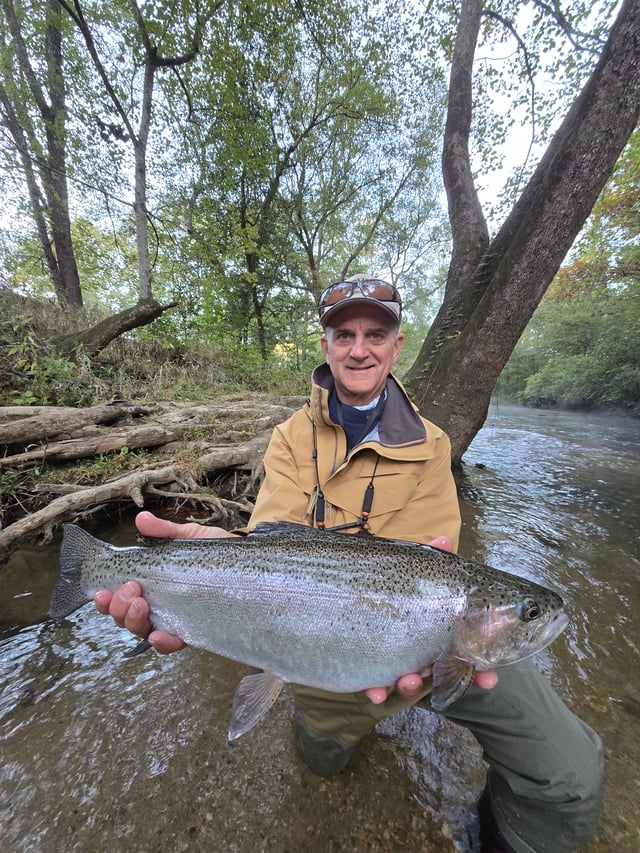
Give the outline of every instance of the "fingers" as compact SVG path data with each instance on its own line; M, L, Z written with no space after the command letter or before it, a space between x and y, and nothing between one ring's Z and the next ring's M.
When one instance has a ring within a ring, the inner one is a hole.
M453 542L450 538L445 536L441 536L429 542L428 545L432 547L436 548L442 551L453 552Z
M423 676L429 675L426 670L422 675L418 673L409 673L400 677L396 683L396 689L399 694L407 699L413 699L419 697L423 689ZM474 675L474 681L475 685L483 689L492 689L498 682L498 674L494 671L476 671ZM365 694L373 704L380 704L387 700L388 690L386 687L376 687L365 690Z
M485 689L492 689L498 682L498 674L494 671L476 671L474 675L474 682L476 686Z
M365 693L369 699L373 704L382 704L386 700L388 691L386 687L378 687L365 690Z
M100 590L95 594L94 599L96 606L100 613L112 616L117 625L126 628L132 633L142 637L146 637L157 652L161 654L169 654L182 648L187 644L179 637L164 631L154 631L150 633L149 610L147 602L140 596L141 588L136 582L127 582L114 594L107 590Z
M396 683L396 689L399 694L407 699L417 698L423 690L423 679L421 675L417 673L410 673L400 677ZM388 691L387 687L374 687L366 690L365 693L369 699L374 704L381 704L387 699Z
M141 589L138 583L131 581L123 585L113 594L106 590L100 590L95 594L94 599L97 608L100 612L111 616L119 627L123 627L135 634L143 637L147 636L151 628L148 617L148 604L141 596Z
M417 698L421 692L423 687L423 680L419 673L410 673L403 676L397 681L396 686L397 692L406 699L410 699Z
M185 531L186 527L201 526L192 524L186 525L178 524L158 517L147 511L142 511L135 517L135 523L138 530L143 536L153 538L166 538L170 539L183 538L190 538Z
M153 631L148 635L148 640L156 651L161 654L169 654L179 650L185 647L185 642L179 637L164 631Z
M97 610L104 615L109 615L109 607L114 594L108 590L99 590L94 596L94 600Z
M106 615L111 615L118 626L126 628L134 634L144 637L149 633L150 627L148 619L148 606L145 600L140 596L141 590L140 585L133 581L126 583L114 594L107 590L99 590L94 597L94 601L99 612Z
M235 535L222 528L202 525L194 522L182 524L159 518L148 511L142 511L135 517L135 524L140 534L146 537L153 538L176 539L196 539L223 538Z

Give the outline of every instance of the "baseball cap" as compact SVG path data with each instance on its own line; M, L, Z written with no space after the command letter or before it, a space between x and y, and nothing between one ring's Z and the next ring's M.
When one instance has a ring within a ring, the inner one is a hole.
M322 293L318 302L318 308L320 321L323 327L327 326L331 318L348 305L360 303L375 305L393 318L396 323L400 323L402 312L402 301L399 292L395 286L383 280L363 277L354 277L353 279L337 282L327 287Z

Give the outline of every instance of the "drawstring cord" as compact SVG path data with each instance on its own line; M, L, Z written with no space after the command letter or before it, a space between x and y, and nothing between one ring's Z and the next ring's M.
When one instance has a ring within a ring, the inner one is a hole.
M313 458L316 478L315 497L315 506L314 510L315 516L315 521L318 528L325 529L325 500L323 492L320 485L317 448L317 427L314 421L312 421L313 437L312 460Z
M325 521L325 498L320 484L317 447L317 428L315 422L312 422L313 438L312 458L314 463L316 479L315 496L315 523L317 528L332 531L339 531L358 527L367 533L370 528L368 520L371 512L374 496L374 480L381 457L377 456L371 478L366 488L364 496L360 519L356 522L339 525L327 528Z

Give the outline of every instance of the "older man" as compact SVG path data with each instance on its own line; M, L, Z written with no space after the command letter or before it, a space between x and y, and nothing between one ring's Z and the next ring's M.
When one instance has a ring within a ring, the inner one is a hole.
M288 521L322 528L432 544L451 549L457 547L460 519L455 487L450 468L450 444L445 432L420 416L391 372L402 350L403 336L399 330L403 303L396 288L383 280L360 278L328 286L319 300L319 317L324 330L321 342L325 363L314 371L312 393L307 404L275 430L265 456L265 475L248 528L264 521ZM575 850L592 836L601 810L602 752L599 736L570 712L535 667L528 661L502 669L499 682L494 673L477 673L475 685L443 712L446 717L470 729L480 743L488 765L487 784L479 802L482 850L552 853ZM295 684L297 747L307 766L320 775L330 776L345 768L366 734L381 720L414 703L429 708L431 679L408 673L394 688L374 685L363 693L339 695ZM136 584L127 584L114 596L104 590L95 596L98 608L143 637L150 631L147 607ZM173 537L231 535L222 529L162 522L148 513L140 513L137 524L143 534ZM152 632L148 639L161 652L173 651L183 645L180 639L162 632Z

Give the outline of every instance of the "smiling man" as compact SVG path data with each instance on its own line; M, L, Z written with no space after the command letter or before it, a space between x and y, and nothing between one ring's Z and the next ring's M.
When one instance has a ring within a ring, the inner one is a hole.
M455 485L450 470L450 443L443 431L420 416L391 372L402 350L404 336L399 330L402 312L401 296L395 287L382 280L358 277L329 286L319 298L319 316L324 332L320 342L326 362L314 370L312 391L308 404L275 429L265 457L266 476L249 526L268 520L288 521L356 533L363 530L376 535L424 543L446 538L457 548L460 518Z
M390 371L400 355L404 339L399 330L403 304L396 288L383 280L359 277L327 287L318 303L325 363L314 370L312 391L308 403L275 429L264 459L265 475L248 528L263 522L282 521L341 531L457 548L461 517L451 467L449 439L439 427L422 418ZM497 681L495 673L477 673L474 684L442 713L452 721L468 728L480 743L488 766L487 784L479 803L481 849L493 853L563 853L577 849L593 835L601 808L602 750L599 736L570 712L535 666L526 661L503 668ZM431 680L428 673L409 673L393 688L373 685L361 693L339 695L294 684L297 750L304 761L317 775L330 776L343 770L375 723L413 704L430 708ZM180 639L160 631L149 633L148 609L137 584L129 582L115 595L103 590L96 595L97 609L151 642L158 651L172 652L184 645ZM173 524L141 512L136 521L141 534L170 538L232 536L221 528Z
M333 376L337 395L342 403L352 406L364 406L379 397L385 387L388 376L402 350L404 336L397 331L397 321L382 317L379 309L365 304L346 307L336 319L335 327L329 325L321 339L322 352Z

